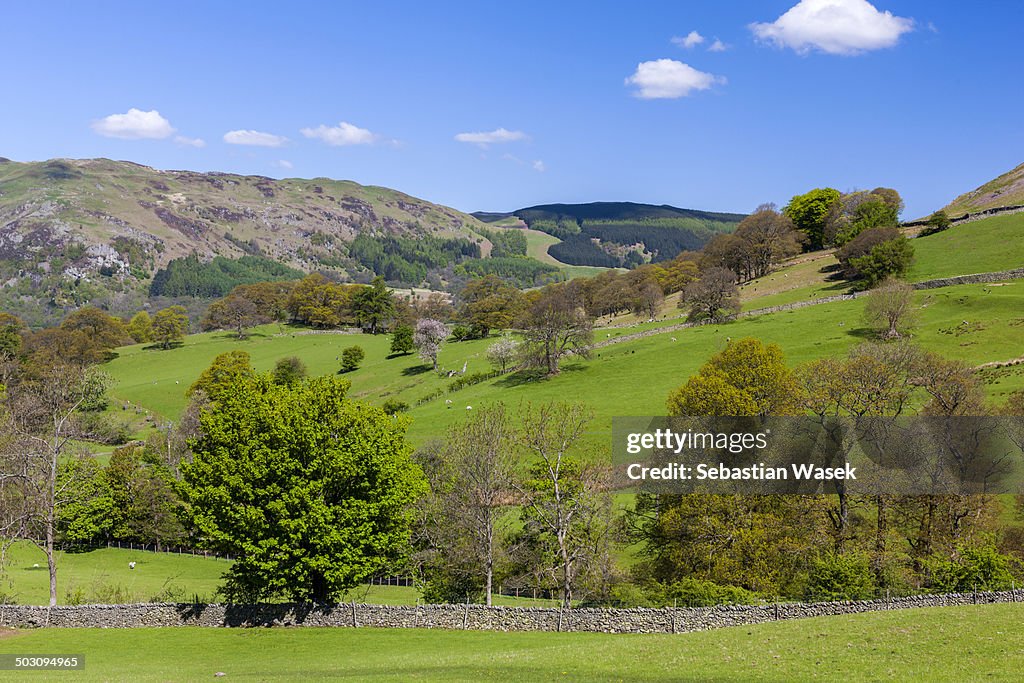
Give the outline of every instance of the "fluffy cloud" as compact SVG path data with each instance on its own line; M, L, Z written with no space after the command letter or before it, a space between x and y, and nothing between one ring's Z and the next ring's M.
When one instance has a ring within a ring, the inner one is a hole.
M378 139L377 135L368 130L343 121L336 126L332 127L321 125L316 128L304 128L300 131L306 138L318 139L331 146L343 146L367 144L372 144Z
M486 132L476 132L460 133L454 136L455 141L474 144L484 147L490 144L499 143L504 143L529 139L523 131L512 131L502 128L495 129L497 130Z
M541 160L536 160L532 162L532 168L538 172L542 172L546 171L546 164Z
M178 135L174 139L175 143L181 146L187 146L197 148L202 148L206 146L205 140L198 138L192 138Z
M757 38L780 47L788 47L803 55L815 49L829 54L854 55L867 51L891 47L897 43L901 35L912 30L914 25L913 19L895 16L889 11L881 12L866 0L802 0L772 23L754 23L749 26Z
M673 37L671 40L672 43L677 45L686 49L690 49L704 42L705 38L699 34L696 30L694 30L684 37Z
M113 114L93 122L92 127L95 132L106 137L125 139L160 139L167 138L175 132L169 121L162 116L157 110L144 111L131 107L126 114Z
M223 139L227 144L254 146L271 147L281 147L288 141L286 137L276 135L269 133L252 130L234 130L224 134Z
M717 37L713 42L708 48L708 51L713 52L723 52L728 50L729 46L719 39Z
M669 59L661 59L640 63L633 75L625 79L625 84L637 87L633 95L642 99L672 99L686 96L696 90L706 90L717 84L726 82L725 78L697 70L690 66L681 62Z

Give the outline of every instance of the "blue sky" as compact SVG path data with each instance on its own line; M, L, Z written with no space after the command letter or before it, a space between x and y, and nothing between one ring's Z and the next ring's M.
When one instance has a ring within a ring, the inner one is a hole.
M793 194L827 184L843 190L891 185L905 196L908 218L917 217L1024 161L1024 88L1021 84L1023 3L880 0L767 0L758 2L702 2L422 3L263 2L233 3L18 3L5 6L3 98L0 102L0 155L19 160L103 156L167 168L224 171L286 177L334 177L387 186L464 210L509 210L537 203L627 200L714 210L748 211L764 201L783 203Z

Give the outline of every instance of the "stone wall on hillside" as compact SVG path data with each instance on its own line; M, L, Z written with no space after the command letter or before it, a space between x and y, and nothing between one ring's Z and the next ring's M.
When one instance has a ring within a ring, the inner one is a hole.
M955 217L951 217L950 225L954 226L988 218L995 215L1012 214L1024 212L1024 206L1020 205L1010 205L1012 206L995 207L978 211L973 213L968 213ZM928 218L919 220L901 223L901 227L919 227L928 225Z
M311 606L287 604L275 605L172 604L164 603L124 605L39 606L0 605L0 626L23 628L50 627L132 628L141 627L261 627L276 626L410 628L437 628L463 630L592 632L623 633L682 633L792 619L899 609L1016 602L1024 599L1024 593L1017 591L926 595L864 601L765 604L761 605L647 609L584 608L565 610L556 608L488 607L481 605L441 605L389 606L358 604Z

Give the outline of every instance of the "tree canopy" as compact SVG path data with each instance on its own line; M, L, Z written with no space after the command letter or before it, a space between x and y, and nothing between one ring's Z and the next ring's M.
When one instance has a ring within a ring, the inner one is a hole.
M315 378L293 387L274 383L269 375L256 377L202 414L202 436L193 444L194 460L182 466L182 494L188 505L187 520L208 547L237 556L227 573L223 592L230 600L253 601L284 598L299 602L335 602L347 591L401 559L409 543L412 503L427 490L422 472L410 459L411 449L404 437L407 421L388 416L381 409L347 400L348 382L334 377Z

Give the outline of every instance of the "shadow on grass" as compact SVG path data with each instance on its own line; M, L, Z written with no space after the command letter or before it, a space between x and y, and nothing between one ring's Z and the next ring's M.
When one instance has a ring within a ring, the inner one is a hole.
M176 349L184 346L184 342L179 340L177 341L173 341L165 346L163 343L155 343L143 347L144 350L155 350L160 351Z
M403 353L391 353L384 358L387 360L389 360L403 357L411 355L411 352L407 352Z
M543 370L537 369L532 369L528 370L521 370L504 376L500 379L494 382L494 386L508 388L520 386L532 383L548 381L555 376L546 374ZM559 374L578 372L586 369L586 364L579 362L561 364Z
M402 369L402 376L413 376L423 374L431 371L432 367L429 365L420 365Z
M854 327L847 330L847 334L850 336L867 341L882 341L877 329L866 327Z

